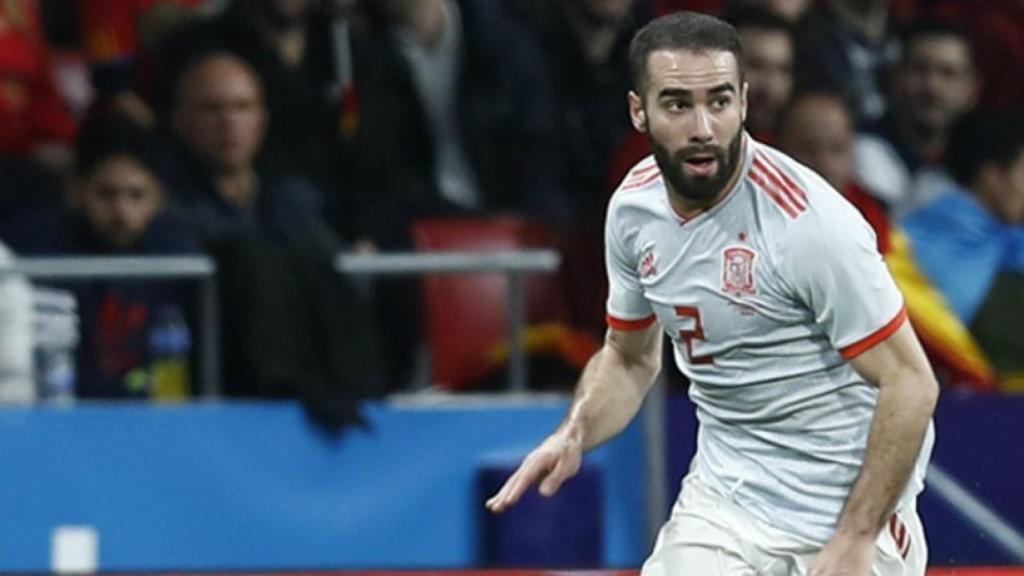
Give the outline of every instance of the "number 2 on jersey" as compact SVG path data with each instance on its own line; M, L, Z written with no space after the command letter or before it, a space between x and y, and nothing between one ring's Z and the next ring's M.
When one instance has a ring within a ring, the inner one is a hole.
M679 335L685 346L687 357L691 364L697 365L702 364L713 364L713 356L694 356L692 349L692 341L695 339L704 340L705 336L702 325L699 308L688 306L676 306L675 310L677 317L684 318L686 317L694 319L694 329L680 330Z

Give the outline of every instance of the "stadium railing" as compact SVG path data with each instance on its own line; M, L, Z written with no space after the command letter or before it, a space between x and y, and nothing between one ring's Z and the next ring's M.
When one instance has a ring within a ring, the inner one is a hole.
M201 396L216 397L220 392L219 323L217 306L216 263L205 256L155 257L93 257L75 256L22 258L0 265L0 274L18 274L33 280L87 281L101 279L187 280L198 282L199 287L200 323L200 338L199 375ZM334 260L334 267L339 273L367 276L395 275L454 274L502 272L508 279L507 307L510 350L508 383L511 390L524 391L528 389L528 370L521 339L525 321L525 294L523 280L524 274L557 272L561 263L559 254L553 250L516 250L491 252L457 252L356 254L339 253Z
M32 280L83 281L109 279L172 280L187 280L197 282L199 291L200 341L198 375L201 395L205 397L217 397L220 390L219 321L217 305L216 266L212 259L204 256L143 256L105 257L76 256L72 257L48 257L18 258L0 265L0 275L20 275Z

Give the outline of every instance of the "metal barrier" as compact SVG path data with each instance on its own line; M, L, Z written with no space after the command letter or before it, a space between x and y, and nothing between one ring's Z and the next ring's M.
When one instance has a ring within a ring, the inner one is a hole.
M216 284L216 263L206 256L142 257L48 257L20 258L0 265L0 275L15 274L38 280L86 281L100 279L198 280L200 294L200 338L199 375L201 395L205 397L216 397L220 391L219 327ZM510 344L509 383L511 389L521 391L528 389L526 362L521 339L525 318L524 274L557 271L560 265L560 255L552 250L531 250L527 251L401 253L379 254L339 254L334 261L335 269L341 273L357 275L419 275L437 273L465 273L504 272L508 278L508 336Z
M199 381L202 397L217 397L220 391L219 327L217 303L216 276L216 266L212 259L204 256L82 257L47 257L21 258L0 264L0 275L17 274L31 279L81 281L104 279L177 280L196 280L199 286L200 326Z
M335 261L335 267L339 272L358 275L393 275L456 274L494 272L504 272L508 279L507 306L509 352L508 378L510 389L519 392L528 390L528 377L527 362L522 343L526 311L523 275L527 273L548 273L557 271L560 265L560 256L555 250L523 250L517 251L474 252L432 252L377 254L340 254Z

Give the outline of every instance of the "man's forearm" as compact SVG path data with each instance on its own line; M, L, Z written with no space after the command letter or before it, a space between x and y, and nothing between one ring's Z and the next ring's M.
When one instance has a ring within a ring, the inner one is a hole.
M863 465L838 522L836 535L874 539L889 519L915 464L932 415L937 397L937 388L930 376L915 374L898 384L881 383L878 401L868 440L868 445Z
M659 333L652 351L643 357L632 359L625 355L608 343L589 361L578 384L572 405L559 430L580 442L584 451L597 446L619 433L636 415L660 368L661 341Z

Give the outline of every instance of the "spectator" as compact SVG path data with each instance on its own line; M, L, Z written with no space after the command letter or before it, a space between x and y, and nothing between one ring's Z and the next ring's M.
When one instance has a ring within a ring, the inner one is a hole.
M746 121L747 128L755 138L770 143L774 142L775 124L793 91L795 48L791 25L783 18L766 9L746 4L739 4L725 14L725 19L737 30L743 49L744 63L748 88L748 115Z
M384 249L409 248L409 226L416 218L520 211L535 215L549 215L566 205L557 171L556 122L543 68L537 65L544 57L520 27L503 13L501 4L487 0L380 0L366 4L373 49L356 63L376 72L372 82L362 84L360 131L371 132L375 142L387 145L380 157L386 170L372 200L359 212L363 229L376 246ZM378 283L379 320L386 326L407 326L420 315L415 282L398 280ZM389 332L389 365L401 372L412 366L418 331L413 327ZM398 372L391 379L404 382L412 378Z
M1013 70L1024 70L1024 2L1003 0L939 0L929 3L929 12L933 18L958 23L969 32L976 51L976 62L979 68L980 84L979 106L986 109L1024 109L1024 83L1019 81L1019 75L1006 72Z
M8 225L15 214L48 206L58 201L52 191L62 186L60 180L70 172L71 158L70 148L76 132L75 120L68 111L55 87L48 49L42 33L38 4L31 0L14 0L0 4L0 179L4 184L0 193L0 224Z
M393 169L401 172L400 197L391 198L389 216L400 226L418 216L517 209L542 213L562 195L556 177L552 108L549 91L535 63L541 56L514 24L508 21L494 3L478 0L382 0L372 4L374 17L386 37L384 47L400 57L391 60L406 85L392 87L416 95L413 108L395 111L388 129L399 154Z
M351 163L341 156L338 115L335 106L337 94L332 90L337 68L332 47L334 19L310 0L253 0L232 2L224 12L211 18L199 20L177 31L166 41L158 59L155 104L159 114L166 114L172 102L167 99L174 93L167 84L180 76L182 68L190 65L197 55L218 51L232 52L243 58L254 71L261 84L266 107L271 113L267 120L265 148L267 155L277 158L282 167L311 181L333 198L351 175L348 170Z
M239 57L225 52L212 52L199 57L184 69L177 82L175 103L169 121L170 128L179 145L178 202L205 238L213 238L239 229L264 227L285 231L322 225L322 200L319 190L310 182L290 175L283 169L276 170L271 161L257 167L257 158L262 150L268 116L259 78L249 65Z
M566 193L564 205L556 205L560 198L551 198L543 213L560 223L556 230L557 241L563 255L563 276L574 297L570 303L572 322L577 327L586 328L596 335L603 334L602 312L606 295L601 250L604 210L609 189L607 175L612 156L632 132L623 98L631 87L628 58L629 41L636 28L637 1L633 0L557 0L529 1L521 0L515 4L525 14L527 23L544 52L554 99L558 149L557 164L560 186Z
M797 82L800 88L825 90L842 94L858 125L878 120L885 111L886 101L882 86L882 74L898 56L898 44L892 34L894 24L890 18L891 0L821 0L808 9L798 29L797 40Z
M37 396L33 378L32 327L32 299L30 285L23 277L12 275L0 275L0 404L31 402ZM13 261L13 255L5 245L0 244L0 265Z
M56 91L48 57L48 49L42 34L40 18L36 3L30 0L16 0L0 4L0 79L3 83L0 96L0 153L9 154L54 156L46 151L47 146L67 146L75 136L75 123Z
M950 127L957 118L972 107L976 98L977 86L970 42L963 32L951 25L932 22L922 22L909 29L904 38L904 53L892 76L891 110L878 122L865 129L856 146L856 170L859 178L891 208L898 218L925 202L948 185L941 162Z
M260 80L245 60L229 53L216 51L198 56L184 67L175 84L174 99L169 124L180 149L183 179L179 203L202 233L205 244L217 260L224 324L223 338L224 390L231 395L275 397L300 395L314 417L333 429L358 419L357 399L380 388L374 328L358 295L332 268L333 256L342 246L323 220L319 191L308 181L254 163L264 143L264 129L267 117Z
M841 98L837 95L820 92L797 95L780 118L779 144L781 148L816 171L858 208L875 231L879 250L885 257L892 273L904 294L911 319L939 377L945 383L985 390L994 388L994 374L989 361L964 324L953 313L945 299L921 272L908 248L905 234L890 220L885 205L858 183L853 172L853 151L854 133L852 120Z
M633 15L635 0L559 0L554 2L518 2L520 9L527 12L527 23L543 48L557 109L559 151L558 167L563 187L567 192L568 205L560 207L561 217L581 221L592 219L602 222L606 195L606 171L594 167L608 167L612 153L620 146L631 130L622 97L630 88L628 53L629 40L637 27Z
M854 129L850 115L840 96L826 92L808 92L796 96L779 118L779 147L817 172L861 211L876 233L879 249L884 255L889 249L889 222L886 206L868 192L854 177L853 158Z
M268 116L263 157L275 159L276 166L315 184L324 194L324 211L335 232L366 250L391 239L393 206L379 206L399 195L394 189L408 184L395 176L393 167L404 160L394 146L406 128L391 121L397 113L415 105L415 97L403 79L395 81L394 67L390 63L391 50L380 50L381 41L366 24L356 0L333 0L329 2L260 0L231 3L227 11L210 19L199 20L175 33L165 44L159 58L155 106L166 115L173 91L168 84L199 54L225 50L243 57L261 79Z
M161 175L166 166L159 145L147 131L129 122L106 119L85 126L77 144L76 182L71 193L70 211L62 214L55 211L20 223L10 240L19 253L37 255L145 255L195 253L199 245L187 229L164 211L165 193ZM76 394L81 397L180 397L189 392L186 380L173 383L155 381L150 369L157 358L150 340L162 319L173 316L182 321L187 315L189 298L183 287L154 281L107 280L67 285L77 298L82 334L78 349ZM177 374L181 379L187 378L187 369Z
M1024 226L1024 124L1019 113L998 113L978 112L964 118L953 130L945 159L957 183L947 196L941 197L909 215L904 221L926 273L935 281L950 300L959 317L970 323L995 277L1002 269L1024 273L1024 254L1017 243Z
M1019 112L976 112L963 117L953 128L945 156L947 165L956 182L950 191L910 214L904 222L921 268L945 296L960 319L970 327L1001 374L1024 370L1024 344L1019 336L1019 328L1024 322L1019 303L1024 296L1024 201L1024 116ZM979 310L986 311L979 319Z

